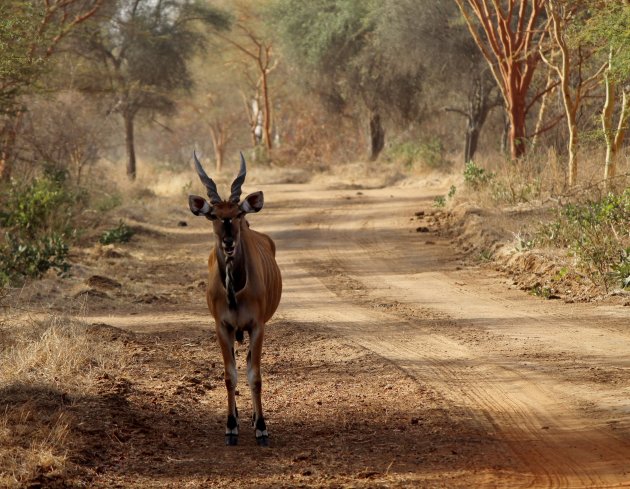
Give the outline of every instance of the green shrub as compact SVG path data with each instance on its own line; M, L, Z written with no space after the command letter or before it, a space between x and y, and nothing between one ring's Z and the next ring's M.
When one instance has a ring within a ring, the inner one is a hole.
M50 269L57 269L59 273L66 273L70 267L66 260L69 252L69 248L64 237L59 235L45 236L31 242L25 242L11 236L7 233L5 237L5 243L2 248L2 256L0 256L0 283L5 284L11 283L24 277L38 278Z
M490 181L494 179L495 175L493 172L489 172L482 168L476 165L472 160L466 163L463 175L465 184L476 191L480 190L486 187Z
M117 226L109 230L105 231L102 235L100 239L100 244L124 243L129 241L135 232L121 220Z
M542 226L537 233L537 240L543 244L568 248L578 260L578 264L594 283L601 285L607 290L614 282L623 287L627 287L630 282L630 204L630 188L621 194L609 194L600 200L581 204L568 204L559 209L555 220Z
M60 182L47 178L36 179L26 185L12 185L2 202L2 207L0 211L0 227L9 230L13 233L17 232L23 238L30 238L35 239L39 236L56 233L61 234L68 234L72 232L72 223L74 215L74 206L77 202L78 195L69 191Z
M0 227L4 231L0 243L0 283L5 285L20 282L27 277L37 278L51 268L63 273L70 269L67 262L68 250L68 242L75 233L73 225L77 203L82 199L81 195L66 188L62 179L46 176L27 183L13 183L2 195L0 203Z

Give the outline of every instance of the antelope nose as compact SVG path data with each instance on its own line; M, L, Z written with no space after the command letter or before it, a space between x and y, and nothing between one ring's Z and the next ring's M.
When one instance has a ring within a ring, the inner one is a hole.
M230 237L227 237L223 239L223 243L225 247L233 247L234 245L234 239Z

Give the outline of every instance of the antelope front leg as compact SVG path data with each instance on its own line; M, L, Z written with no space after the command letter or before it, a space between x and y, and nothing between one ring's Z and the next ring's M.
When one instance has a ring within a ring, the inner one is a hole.
M234 350L234 329L228 323L222 323L221 327L217 328L217 336L221 349L224 363L225 377L225 381L228 397L228 415L225 436L226 445L237 445L238 441L238 429L239 425L238 412L236 405L235 394L237 383L237 371Z
M262 383L261 372L260 368L263 339L263 331L264 325L260 324L255 324L250 331L249 351L247 358L248 381L251 391L254 411L253 418L253 423L255 430L255 434L258 445L263 446L268 446L268 433L263 414L261 397Z

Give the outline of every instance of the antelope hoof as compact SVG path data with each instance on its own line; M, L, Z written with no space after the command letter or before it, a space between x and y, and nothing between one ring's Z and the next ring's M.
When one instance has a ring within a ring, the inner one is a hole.
M269 446L269 437L264 418L260 417L254 424L255 428L255 435L258 446L267 447Z
M238 443L238 418L232 415L228 415L226 431L225 436L225 441L227 446L236 446Z
M269 447L269 437L267 436L256 437L257 444L258 446L263 447Z

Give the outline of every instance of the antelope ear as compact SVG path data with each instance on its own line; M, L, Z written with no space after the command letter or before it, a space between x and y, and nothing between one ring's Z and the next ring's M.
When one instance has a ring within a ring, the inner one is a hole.
M264 202L264 197L262 191L258 191L247 196L240 205L241 212L245 213L259 212L263 208Z
M202 197L195 195L189 195L189 207L192 213L197 216L202 215L208 217L212 209L209 203Z

